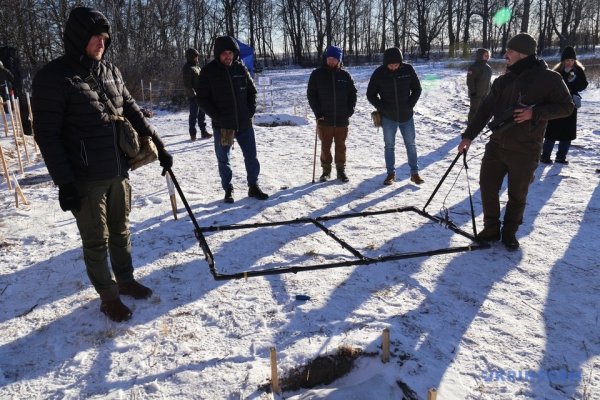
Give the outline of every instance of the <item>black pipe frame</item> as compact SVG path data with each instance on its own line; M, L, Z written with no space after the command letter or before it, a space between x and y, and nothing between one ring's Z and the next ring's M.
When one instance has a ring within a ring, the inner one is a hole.
M167 170L195 228L195 235L203 252L211 273L216 281L280 274L352 266L366 265L390 261L421 257L486 249L490 247L488 243L479 241L476 236L476 229L474 211L470 189L469 195L473 228L473 234L468 233L455 226L451 221L428 213L426 209L438 191L444 181L462 154L465 168L467 168L466 151L457 155L434 190L423 209L419 209L413 206L377 211L370 211L323 216L315 218L299 218L292 220L273 222L225 225L221 226L200 227L171 169ZM251 270L230 274L218 273L215 259L207 242L203 232L212 232L289 225L294 224L313 224L337 242L346 250L350 252L356 259L330 263L262 269L264 270ZM372 216L403 212L413 212L473 241L473 244L466 246L450 247L418 252L408 252L376 257L367 257L337 236L320 222L342 219Z

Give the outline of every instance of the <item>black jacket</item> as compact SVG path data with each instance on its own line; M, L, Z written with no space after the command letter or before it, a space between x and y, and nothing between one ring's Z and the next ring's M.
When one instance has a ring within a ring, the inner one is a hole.
M253 81L246 67L239 59L239 47L235 39L227 36L217 38L215 45L215 58L201 69L195 88L198 105L211 118L213 127L240 130L252 127L252 118L256 110L256 101L257 91ZM231 66L226 66L219 61L219 55L226 50L234 51L234 60Z
M77 181L90 181L108 179L121 175L126 176L129 168L126 157L118 147L117 133L109 112L98 96L82 79L93 72L103 86L114 106L126 117L141 136L151 136L160 142L153 129L147 122L125 86L120 71L108 61L93 61L85 56L85 48L98 24L108 26L108 21L97 11L81 7L72 12L66 27L64 37L66 54L50 62L37 73L33 82L32 109L33 107L35 137L54 183L60 185ZM90 20L95 21L95 25L88 24Z
M340 68L332 69L325 65L323 65L312 72L308 82L307 97L311 108L317 120L322 120L318 123L328 126L334 126L345 127L349 125L349 118L353 115L357 100L357 90L353 80L348 72Z
M422 90L419 80L414 69L410 64L402 63L396 71L390 71L385 64L377 68L373 73L370 79L367 90L367 99L383 116L398 122L404 122L410 119L413 115L413 110L421 94Z

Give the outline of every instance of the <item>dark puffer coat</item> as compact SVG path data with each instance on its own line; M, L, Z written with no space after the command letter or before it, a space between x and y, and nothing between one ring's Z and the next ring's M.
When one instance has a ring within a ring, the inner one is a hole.
M492 116L497 118L504 114L506 110L517 105L526 106L533 106L533 119L521 123L512 125L509 129L499 130L492 133L489 140L501 149L530 154L537 159L541 152L544 134L548 120L559 118L569 115L574 108L568 89L558 73L548 69L545 62L532 55L519 61L508 68L508 72L496 79L492 85L490 92L479 108L472 122L468 126L461 137L473 140L484 128Z
M196 82L196 97L199 107L211 118L213 128L222 128L240 130L252 127L252 118L256 110L256 101L257 91L253 81L246 67L239 59L240 48L234 38L226 36L216 38L214 50L214 59L201 69L200 74ZM224 65L219 59L220 54L225 51L234 51L234 60L231 66Z
M353 115L357 100L357 90L353 80L348 72L339 67L333 69L326 66L326 57L323 58L324 65L316 69L311 73L308 84L307 93L309 104L315 116L319 123L325 126L330 126L345 127L349 125L349 118Z
M546 130L545 137L551 140L559 141L564 140L575 140L577 136L577 109L574 109L572 113L567 118L561 118L549 121L548 126ZM577 94L587 88L588 82L583 68L575 63L573 70L567 73L562 68L562 70L554 68L559 73L560 73L571 94Z
M420 82L413 67L409 64L401 63L398 69L394 71L390 71L384 59L384 64L376 69L373 73L370 79L367 90L367 99L382 115L389 119L399 122L404 122L409 120L413 115L413 110L421 94L422 90Z
M162 145L153 128L148 124L136 103L126 88L119 70L106 60L94 61L85 56L85 49L91 37L103 31L111 33L108 21L100 12L89 8L79 7L71 12L64 34L65 55L50 62L39 71L34 78L32 102L35 136L50 174L55 184L60 185L78 181L90 181L108 179L121 175L126 176L129 168L126 157L118 147L117 132L108 110L100 100L98 95L82 80L92 72L103 86L116 109L126 117L141 136L152 136L156 143ZM111 43L109 38L105 43L105 52Z
M478 49L476 53L476 59L474 63L469 66L466 79L469 97L474 98L480 97L483 98L488 94L491 84L492 70L489 64L483 59L483 55L488 51L485 49Z

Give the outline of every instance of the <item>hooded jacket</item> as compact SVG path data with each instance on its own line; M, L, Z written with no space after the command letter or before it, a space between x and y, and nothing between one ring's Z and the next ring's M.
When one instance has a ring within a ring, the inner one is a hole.
M384 57L384 63L374 71L370 79L367 90L367 99L382 115L389 119L399 122L407 122L413 115L413 110L421 94L422 90L420 82L413 67L409 64L401 62L399 68L392 72L388 67L388 64L398 63L398 58L395 54L397 49L393 48L386 50ZM399 61L403 60L400 56Z
M517 62L508 68L508 72L495 80L489 93L477 111L472 122L468 126L461 137L473 140L484 128L491 117L500 118L509 108L514 107L532 106L533 115L532 119L518 124L514 123L507 128L492 132L490 136L490 142L495 144L501 149L530 154L537 159L541 152L544 134L548 120L568 116L572 111L574 106L567 88L560 75L554 71L549 70L545 62L532 55Z
M77 181L90 181L108 179L118 176L126 176L129 168L126 157L118 147L117 131L109 111L97 95L83 79L93 73L120 114L126 116L140 136L152 136L158 148L163 146L154 130L147 122L125 86L121 73L115 66L105 60L95 61L86 56L85 50L92 36L105 32L110 34L110 23L99 11L85 7L77 7L70 13L63 36L65 51L64 55L50 62L37 73L33 81L32 109L35 116L34 121L35 137L54 183L60 185ZM105 41L105 53L110 45L110 38Z
M483 59L483 54L488 51L485 49L477 49L475 62L470 65L467 72L467 80L468 93L470 98L477 97L482 98L486 96L490 89L491 85L492 69L485 59Z
M349 73L341 68L341 63L335 68L330 68L327 64L325 54L323 60L323 65L312 72L309 79L307 90L307 97L311 108L316 118L321 125L330 126L345 127L349 125L349 118L353 115L357 100L357 90L353 80Z
M256 110L256 99L257 91L248 70L239 58L239 46L234 38L226 36L216 38L214 48L214 59L201 69L195 88L198 105L211 118L213 128L233 129L237 131L252 127L252 118ZM228 66L220 62L219 57L221 53L228 50L234 53L232 65Z

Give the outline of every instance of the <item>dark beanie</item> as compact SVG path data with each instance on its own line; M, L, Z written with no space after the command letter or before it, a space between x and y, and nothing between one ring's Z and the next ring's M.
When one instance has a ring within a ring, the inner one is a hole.
M385 50L383 60L384 65L393 64L397 64L402 63L403 59L402 53L399 48L395 47L393 47Z
M536 53L536 49L537 45L536 40L532 36L527 33L519 33L510 39L507 44L507 48L511 49L520 53L528 55L532 55Z
M561 57L561 61L563 61L567 59L571 59L576 60L576 53L573 47L569 46L567 46L563 51Z
M338 61L342 61L342 56L343 52L342 51L339 47L333 46L329 46L326 50L326 57L333 57L337 59Z

